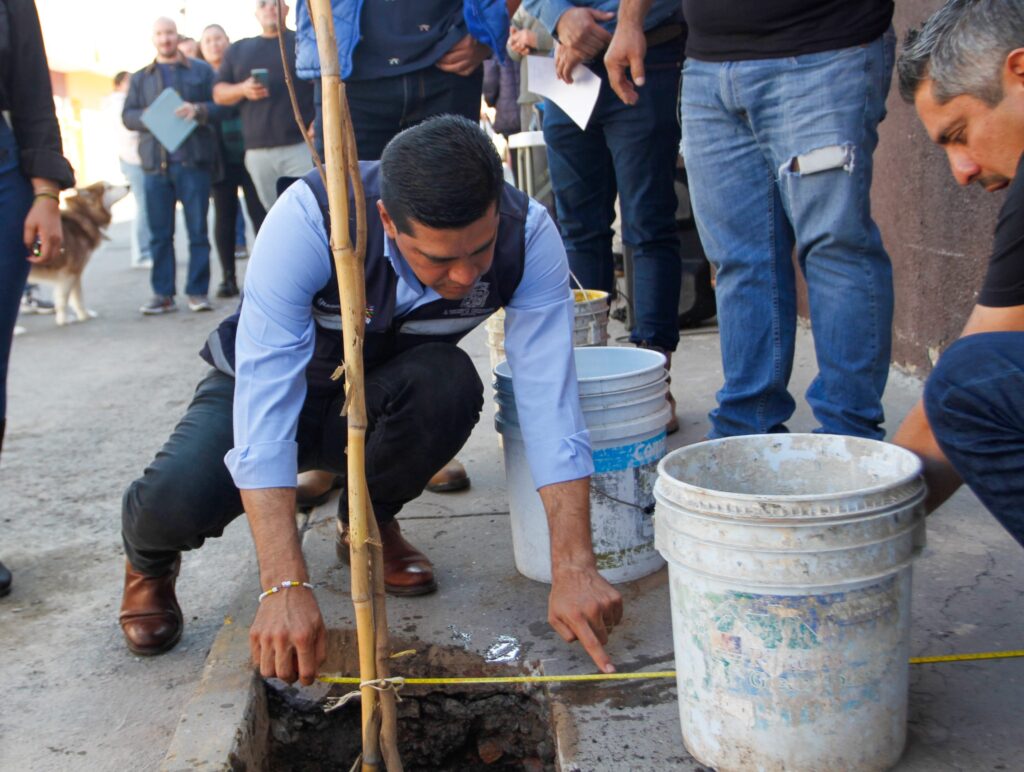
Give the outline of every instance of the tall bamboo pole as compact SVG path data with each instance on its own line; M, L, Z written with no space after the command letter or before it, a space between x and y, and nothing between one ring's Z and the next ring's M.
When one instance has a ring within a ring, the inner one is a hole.
M363 263L357 257L350 238L346 151L344 128L347 106L340 71L330 0L310 0L309 8L316 32L322 78L324 139L331 229L331 249L339 282L344 349L344 369L348 433L347 444L347 487L349 499L349 529L352 573L351 590L356 620L361 682L365 684L376 679L376 657L370 553L367 545L369 504L365 476L365 439L367 424L362 350L365 326L365 293ZM380 770L378 692L369 685L361 688L362 720L362 771ZM357 207L363 203L362 195L353 197Z

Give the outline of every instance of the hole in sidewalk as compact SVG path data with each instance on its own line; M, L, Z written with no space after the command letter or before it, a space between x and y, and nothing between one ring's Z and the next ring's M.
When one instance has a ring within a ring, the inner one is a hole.
M551 725L551 713L545 689L534 685L501 684L454 686L405 686L400 693L402 701L397 705L399 750L407 772L455 770L474 772L478 770L555 770L555 748ZM352 685L318 685L300 689L272 681L266 683L270 729L267 767L278 772L307 772L350 769L360 751L360 705L357 699L326 715L321 708L326 696L339 696L357 688ZM457 647L434 645L415 640L392 639L392 650L416 649L417 654L393 660L392 673L409 677L523 676L528 671L506 665L488 663L480 656ZM354 631L329 631L328 657L322 672L351 675L359 673Z

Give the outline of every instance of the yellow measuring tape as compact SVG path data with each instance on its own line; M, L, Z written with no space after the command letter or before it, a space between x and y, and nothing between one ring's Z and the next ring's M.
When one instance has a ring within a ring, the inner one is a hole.
M612 681L676 678L676 671L639 672L603 674L489 677L401 678L402 683L409 685L460 685L505 684ZM986 652L916 657L909 659L910 664L925 664L1019 658L1024 658L1024 650L1008 650L1010 651ZM361 679L357 677L331 676L321 676L316 679L322 683L341 684L361 684Z

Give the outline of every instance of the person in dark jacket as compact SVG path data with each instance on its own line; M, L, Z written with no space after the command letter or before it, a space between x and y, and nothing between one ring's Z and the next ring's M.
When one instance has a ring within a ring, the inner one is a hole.
M0 450L2 446L6 423L6 377L13 332L21 298L31 262L44 263L60 253L62 240L62 230L58 205L59 191L74 186L74 172L63 154L59 127L56 118L47 62L37 13L33 0L0 0L0 108L10 119L0 116ZM9 593L12 577L8 569L0 562L0 597Z
M190 255L186 291L191 311L206 311L212 308L207 297L209 281L209 246L207 220L211 183L218 165L217 138L214 125L224 115L224 109L212 102L213 70L207 63L181 55L177 48L178 36L175 22L162 17L153 24L153 42L158 54L153 62L133 75L123 113L124 126L139 132L139 151L145 175L146 206L152 234L151 251L153 263L151 278L154 297L139 310L146 316L175 311L175 266L173 238L176 201L182 202L188 232ZM197 122L195 129L179 147L169 153L141 120L142 114L166 88L173 88L185 103L176 110L178 117Z

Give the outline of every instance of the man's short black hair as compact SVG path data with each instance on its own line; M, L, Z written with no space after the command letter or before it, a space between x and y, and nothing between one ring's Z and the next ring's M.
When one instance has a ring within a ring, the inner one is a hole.
M130 73L126 71L119 71L114 77L113 82L115 87L119 87L126 78L130 77Z
M504 183L501 161L491 140L477 124L461 116L443 115L432 118L400 133L386 145L381 158L381 199L396 227L402 233L411 234L414 222L433 228L451 229L464 227L482 218L498 200Z

